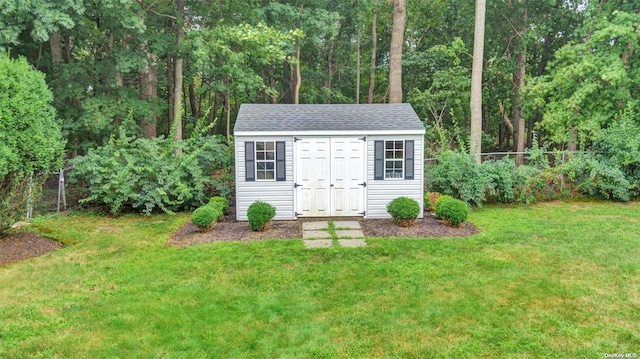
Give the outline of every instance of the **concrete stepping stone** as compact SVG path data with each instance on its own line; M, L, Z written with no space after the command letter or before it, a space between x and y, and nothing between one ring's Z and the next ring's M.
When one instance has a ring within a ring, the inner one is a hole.
M358 221L334 221L334 227L336 228L355 229L361 229L360 224Z
M322 240L303 240L303 242L306 248L328 248L332 246L333 244L333 240L328 240L324 239Z
M365 240L361 239L342 239L338 241L341 247L362 247L367 245Z
M330 233L326 231L316 230L307 230L303 231L303 239L330 239L332 238Z
M302 225L303 231L317 231L323 229L327 229L328 227L328 222L326 221L319 221L315 222L303 222Z
M337 230L335 231L337 238L365 238L365 237L361 230L357 230L352 229L348 230Z

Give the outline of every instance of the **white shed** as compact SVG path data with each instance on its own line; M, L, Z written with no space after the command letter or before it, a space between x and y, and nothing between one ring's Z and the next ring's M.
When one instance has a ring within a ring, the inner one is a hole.
M396 197L405 196L415 199L422 206L423 201L424 151L424 126L410 104L242 104L235 123L236 215L238 220L247 220L247 208L258 199L276 207L276 219L289 220L301 217L352 216L368 218L389 218L385 205Z

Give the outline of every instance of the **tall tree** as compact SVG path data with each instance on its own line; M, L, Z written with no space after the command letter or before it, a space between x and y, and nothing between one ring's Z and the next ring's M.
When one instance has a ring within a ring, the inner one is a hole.
M174 114L173 118L174 122L173 126L174 136L174 140L176 143L181 141L183 129L182 118L183 68L183 61L182 56L180 53L180 48L184 35L184 11L185 5L184 0L176 0L179 16L177 23L176 38L176 47L178 50L175 57L174 98ZM179 146L176 149L176 154L180 154L181 150Z
M473 58L471 85L471 97L470 101L471 117L470 144L470 153L475 156L477 163L481 162L482 120L482 85L484 42L485 22L486 0L476 0L474 35Z
M522 10L521 25L517 32L519 49L517 57L516 69L513 76L513 92L514 96L513 105L513 118L517 129L516 154L516 163L519 165L523 165L526 133L526 121L521 114L521 108L522 100L520 90L525 86L526 65L527 61L526 60L527 53L526 48L526 38L528 26L528 10L525 3L525 6Z
M393 23L390 54L389 73L389 103L401 103L403 98L402 89L402 56L404 41L404 35L407 15L406 12L406 0L393 0Z
M377 36L378 38L377 29L377 22L379 2L381 0L376 0L375 6L373 10L372 20L371 25L372 38L371 59L370 69L369 86L367 99L367 103L369 104L373 103L373 99L375 86L376 68L377 42Z

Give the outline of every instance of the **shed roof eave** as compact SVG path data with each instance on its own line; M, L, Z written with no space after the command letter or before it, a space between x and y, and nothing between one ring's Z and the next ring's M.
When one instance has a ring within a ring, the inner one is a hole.
M248 137L291 136L325 136L329 137L336 136L351 136L398 135L424 135L426 131L423 129L413 129L411 130L360 130L338 131L235 131L233 136Z

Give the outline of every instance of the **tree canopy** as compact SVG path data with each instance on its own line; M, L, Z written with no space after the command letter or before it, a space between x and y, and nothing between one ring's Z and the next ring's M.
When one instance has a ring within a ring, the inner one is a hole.
M269 103L343 103L388 102L402 98L412 104L428 126L430 139L438 133L458 134L463 139L468 137L471 121L469 102L474 40L475 2L446 0L426 1L360 0L332 1L293 0L203 1L186 0L128 1L101 0L25 1L0 1L0 45L14 57L21 56L46 76L72 157L104 144L125 125L128 136L170 136L178 121L182 132L176 138L188 138L199 121L211 127L210 133L230 135L239 104L246 102ZM637 102L640 63L637 56L640 2L616 0L594 1L516 1L497 0L486 3L481 107L482 151L530 148L534 137L551 147L590 146L599 131L612 125L627 104ZM401 74L392 58L402 53ZM393 32L401 42L392 49ZM397 16L404 7L405 22ZM128 115L135 121L122 121Z

